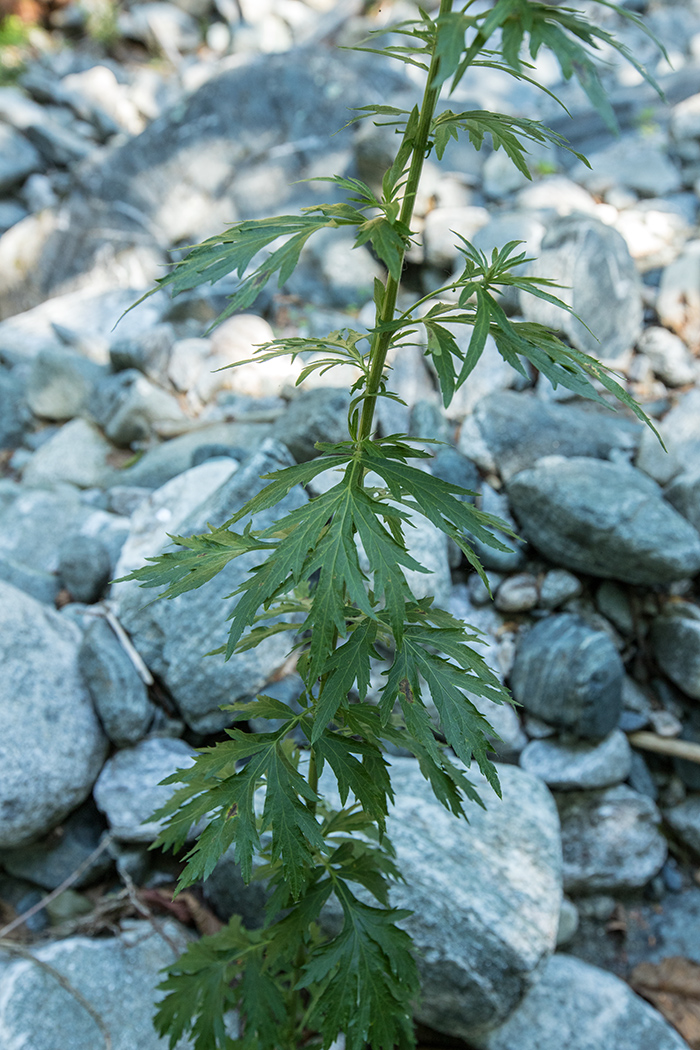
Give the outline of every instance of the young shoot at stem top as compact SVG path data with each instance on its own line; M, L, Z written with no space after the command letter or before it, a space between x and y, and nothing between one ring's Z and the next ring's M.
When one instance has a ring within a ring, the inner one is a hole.
M300 379L343 363L356 367L345 442L317 445L318 457L265 475L257 495L206 534L171 538L176 547L127 577L172 598L205 584L238 556L251 555L254 565L229 598L226 658L287 631L304 687L297 709L265 695L231 707L227 740L201 750L194 765L168 778L177 790L157 815L166 820L157 845L182 851L192 827L205 825L187 854L180 888L207 876L232 843L244 879L264 878L268 895L265 926L250 932L235 918L221 932L192 945L168 971L155 1023L172 1047L188 1032L197 1050L286 1050L329 1045L343 1032L348 1050L389 1050L413 1045L412 1010L420 991L409 935L398 923L408 915L390 907L389 885L401 876L384 828L393 792L386 748L412 753L440 802L458 817L465 801L482 803L467 773L473 761L497 794L499 777L490 756L493 731L473 699L509 703L508 692L473 647L478 633L409 588L406 571L425 572L405 542L413 517L420 514L454 541L488 586L472 543L508 550L495 533L511 533L502 521L474 507L472 492L430 475L430 453L403 435L376 436L374 422L378 398L396 398L387 388L387 355L421 339L434 365L445 407L471 375L491 335L501 356L527 379L532 368L578 395L605 403L606 390L648 423L644 414L603 364L566 344L547 328L508 317L499 294L509 287L568 309L556 296L554 282L525 275L517 241L486 255L460 237L461 273L399 312L397 303L423 164L431 153L441 160L450 139L465 133L477 149L489 141L529 177L527 145L549 143L568 149L565 139L537 121L493 112L446 108L439 99L453 93L468 69L493 69L536 87L530 63L544 46L554 54L566 79L574 75L609 126L616 120L593 63L598 46L614 47L650 80L631 52L577 10L528 0L499 0L489 9L443 0L437 9L391 28L398 43L358 48L418 67L426 75L422 102L410 110L371 104L354 117L395 125L398 149L377 193L356 178L333 175L326 180L348 194L343 203L317 204L299 213L241 222L194 248L158 283L176 294L236 272L240 283L221 319L251 306L271 277L284 286L309 239L322 229L353 228L356 246L368 244L387 271L374 285L375 322L369 334L347 328L314 339L280 338L257 348L255 361L304 355ZM388 661L378 703L368 698L372 666ZM270 732L252 733L236 725L253 718L271 720ZM303 489L327 471L331 480L311 499ZM472 331L465 350L452 333L458 324ZM644 30L638 16L599 0ZM225 1015L238 1011L238 1035L233 1036ZM341 928L325 921L330 906Z

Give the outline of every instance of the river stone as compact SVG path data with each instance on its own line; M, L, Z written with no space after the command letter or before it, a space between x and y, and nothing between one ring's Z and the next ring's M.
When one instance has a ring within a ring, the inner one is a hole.
M99 538L109 551L112 562L116 563L118 553L128 534L128 519L97 509L82 502L76 489L64 486L54 491L22 488L17 498L0 513L0 558L5 558L35 571L50 573L58 571L60 545L64 539L75 533Z
M42 165L40 157L33 145L19 132L3 123L0 124L0 193L4 193L9 189L21 182L30 174L40 169Z
M624 666L614 645L605 633L593 629L576 616L569 614L558 614L542 620L519 639L510 681L514 697L530 713L550 724L588 738L604 737L616 726L622 709L622 689Z
M498 765L504 800L499 801L480 775L469 772L486 805L486 809L467 804L468 823L457 819L438 803L414 759L398 758L391 760L391 779L397 797L387 819L387 833L397 853L397 863L406 881L391 886L390 905L411 910L413 914L401 922L415 942L423 992L416 1019L435 1030L470 1041L475 1030L504 1021L535 982L542 965L555 946L561 897L560 876L560 847L557 814L550 793L538 779L511 765Z
M620 783L628 778L631 770L632 754L626 735L616 728L608 737L595 744L580 742L565 742L553 739L532 740L523 750L519 760L522 768L543 780L552 790L601 788Z
M0 744L0 847L20 847L47 833L87 797L104 760L107 744L76 663L81 632L58 614L12 586L0 580L0 663L4 683L0 695L0 716L3 728Z
M663 615L656 618L652 624L651 638L655 657L662 670L685 694L696 699L700 699L700 607L687 602L668 604Z
M150 819L153 813L170 799L176 788L172 785L161 785L162 781L179 769L190 767L194 760L194 750L182 740L165 737L150 737L131 747L116 752L105 764L94 786L94 799L100 811L104 813L115 837L123 841L135 843L150 843L155 841L163 822Z
M507 489L513 510L525 535L541 553L555 563L596 576L642 585L665 584L694 575L700 570L700 534L664 500L658 487L645 475L632 467L593 459L550 457L510 479Z
M164 922L163 937L146 921L125 920L118 938L70 937L35 949L36 957L56 969L95 1007L110 1033L114 1050L166 1050L167 1040L158 1037L153 1026L154 1003L160 998L156 989L163 977L162 969L176 961L171 942L180 953L192 938L191 933L171 919ZM104 1046L104 1040L96 1023L80 1003L47 972L28 959L16 959L8 952L0 960L0 1025L5 1050L95 1050ZM172 1050L191 1050L192 1044L183 1037Z
M97 421L103 428L108 438L117 446L126 447L137 441L145 441L159 432L159 427L171 424L182 425L185 417L176 399L154 384L137 369L129 369L104 378L97 386L91 402L91 410Z
M255 694L286 660L291 640L282 633L266 639L253 650L235 654L226 663L221 655L203 659L203 655L226 641L226 617L232 609L231 595L260 560L260 555L253 552L231 561L223 571L203 587L167 601L153 601L153 592L145 592L133 583L121 585L116 594L118 616L147 665L163 680L178 705L187 724L199 732L215 732L230 723L230 716L219 707ZM208 522L215 526L227 520L268 483L259 476L292 464L286 447L267 440L236 472L178 526L182 535L206 532ZM305 497L300 490L293 490L275 510L256 517L256 527L263 528L285 513L302 504ZM240 522L236 527L241 530L246 522Z
M530 267L530 276L551 278L564 287L557 288L557 296L570 306L577 317L528 294L521 294L521 308L526 318L562 331L577 349L604 359L615 359L635 345L642 331L643 310L640 279L626 243L616 230L589 216L573 215L554 219L549 225L537 257Z
M21 366L13 369L0 368L0 449L13 449L22 445L24 435L30 424L31 418L25 401L26 385L26 377L22 375L23 370Z
M665 449L661 445L655 435L649 429L643 432L635 465L662 485L688 469L693 470L695 465L700 459L700 389L695 388L682 395L674 406L665 416L658 427Z
M666 840L660 830L661 815L652 800L623 784L599 790L562 793L556 796L561 821L562 837L564 890L570 894L618 893L641 888L661 870L667 855Z
M700 532L700 464L674 478L665 490L664 494L669 503L695 528Z
M695 362L682 340L667 329L659 326L650 326L643 333L636 347L650 362L655 374L669 386L682 386L694 382L696 375Z
M605 148L589 155L590 166L578 162L571 172L575 180L596 196L602 197L611 189L621 187L631 189L642 197L664 197L682 189L682 181L679 169L669 158L664 147L668 144L642 137L624 136Z
M28 382L27 397L29 406L34 414L45 419L60 421L72 419L86 407L94 386L104 374L104 368L81 355L67 350L43 350L32 361Z
M84 635L79 652L79 667L93 700L101 722L110 740L119 748L135 744L144 736L154 716L155 708L149 699L147 690L132 661L105 620L100 618L90 625Z
M471 1037L470 1042L481 1050L611 1050L688 1050L687 1044L657 1011L633 992L627 984L612 974L566 954L557 953L546 962L539 980L506 1022L489 1032Z
M686 244L680 255L663 270L658 295L656 301L656 310L660 321L663 326L670 329L680 336L692 352L697 352L700 347L700 240L692 240Z
M664 810L664 817L673 830L683 843L696 853L700 854L700 793L695 793L689 795L683 802L671 808Z
M52 487L61 482L83 488L101 487L110 471L109 458L115 449L95 425L82 418L76 418L62 426L33 453L23 472L22 478L25 485L33 487Z
M75 533L65 538L59 548L58 576L64 588L69 591L73 600L77 602L93 603L103 597L111 574L112 565L108 549L99 538Z
M534 465L538 459L549 455L574 456L607 459L613 449L634 452L640 440L642 427L611 411L545 402L533 395L504 391L485 397L475 408L474 421L503 479L507 481L515 474ZM467 456L469 450L460 446Z
M347 439L347 418L351 395L343 388L323 387L301 393L290 405L288 409L273 426L271 436L286 445L297 462L307 461L319 455L315 442L339 442Z
M47 890L53 890L74 874L96 849L105 833L105 825L91 798L59 825L45 839L20 849L3 850L2 861L4 869L16 878L25 879ZM75 889L89 885L108 871L113 863L106 848L72 884Z

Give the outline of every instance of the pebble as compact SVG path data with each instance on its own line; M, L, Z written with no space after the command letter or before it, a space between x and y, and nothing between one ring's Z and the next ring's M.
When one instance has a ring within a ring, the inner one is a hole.
M695 853L700 853L700 793L690 795L683 801L671 808L664 809L664 818L681 841Z
M58 551L59 558L57 571L59 579L74 601L91 604L103 597L111 574L112 565L109 551L103 542L97 537L75 533L63 539Z
M552 569L545 574L540 587L539 598L539 607L545 609L552 610L560 607L570 600L579 596L582 590L582 586L578 577L564 569Z
M503 612L525 612L537 607L539 600L539 593L536 578L528 573L521 573L507 578L499 586L495 599L496 608Z
M659 665L666 675L687 695L695 699L700 699L700 607L688 602L674 602L667 605L664 614L653 621L651 632L651 639L655 657Z

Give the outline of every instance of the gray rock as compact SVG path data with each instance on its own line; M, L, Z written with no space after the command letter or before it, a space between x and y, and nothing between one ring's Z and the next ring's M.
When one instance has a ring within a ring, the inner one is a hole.
M500 354L493 338L489 335L481 357L470 375L469 380L457 390L446 410L448 417L452 420L461 421L473 411L486 396L496 391L505 390L513 385L518 377L515 371ZM463 326L447 326L451 331L460 350L466 354L472 330ZM435 375L432 358L428 362ZM469 454L463 449L464 454Z
M118 747L125 747L136 743L144 737L153 719L155 708L149 699L146 687L128 656L107 623L98 618L86 631L81 644L78 658L79 668L92 697L101 722L110 740Z
M519 640L511 677L511 687L515 698L527 711L546 722L568 730L579 736L596 738L605 736L616 726L621 710L624 666L613 644L604 633L592 629L577 617L569 614L559 614L540 621Z
M653 801L623 784L601 790L563 793L556 796L561 822L564 890L571 894L617 893L641 888L661 870L667 854L667 843L659 827L662 817Z
M119 337L112 342L109 350L110 360L115 371L130 369L137 369L155 381L161 381L166 374L170 353L176 338L173 326L166 321L140 333L136 333L126 337Z
M168 1042L158 1037L153 1026L153 1005L158 997L157 986L163 978L162 969L175 961L173 950L148 922L127 920L119 937L110 938L70 937L36 949L36 957L59 971L98 1011L111 1036L113 1050L165 1050ZM95 1050L105 1043L95 1021L78 1001L52 977L30 960L3 955L0 976L0 1024L7 1048L24 1046L33 1050ZM162 931L179 951L183 951L192 935L173 920L167 920ZM190 1050L192 1043L181 1038L174 1050Z
M132 747L118 751L106 762L95 784L93 793L98 809L105 814L111 831L120 840L133 843L149 843L155 841L163 822L150 819L153 813L170 799L175 789L174 785L161 785L161 781L179 769L190 767L194 760L194 750L182 740L160 737L153 737L144 740Z
M693 575L700 569L700 534L661 498L661 492L647 476L631 467L584 458L565 459L551 457L513 477L506 488L512 508L526 537L549 559L571 569L624 582L647 585L667 583Z
M25 207L13 200L2 200L0 203L0 236L18 222L27 217L28 212Z
M577 213L595 215L596 203L591 195L578 184L570 179L559 175L552 175L530 183L517 193L516 202L520 209L544 212L552 211L559 215L566 215Z
M565 897L562 899L557 936L557 946L558 948L568 943L574 936L578 928L579 920L579 916L578 909L574 903Z
M328 387L307 391L292 401L286 413L273 425L271 436L287 446L297 462L310 460L319 454L314 446L317 441L334 442L348 439L347 416L351 397L345 389Z
M663 197L682 189L681 173L665 152L666 143L646 140L640 137L624 136L604 149L589 155L590 168L579 162L572 171L572 176L591 193L600 197L605 195L610 189L622 187L632 190L643 197Z
M495 599L496 608L503 612L525 612L536 607L539 599L538 587L536 578L528 573L521 573L506 578L499 587Z
M204 587L167 601L153 603L151 595L132 584L122 585L117 597L119 617L148 666L161 677L170 690L188 725L200 732L215 732L230 722L228 714L219 710L220 705L233 703L242 697L255 694L285 661L290 643L282 634L267 639L254 650L236 654L226 663L221 656L201 659L206 652L224 643L226 636L226 618L232 603L223 604L259 560L259 555L249 554L236 559ZM178 527L183 535L205 531L209 521L213 525L224 522L265 485L259 476L290 464L291 460L285 446L270 442L265 444ZM258 517L256 527L265 527L287 510L300 505L305 496L293 489L284 504ZM184 636L189 640L186 646L181 645Z
M469 824L456 820L435 800L414 759L393 759L390 771L397 799L387 821L387 832L397 852L397 863L407 882L393 885L389 895L392 906L411 909L413 914L402 922L416 944L423 994L416 1018L436 1030L471 1041L475 1031L505 1021L527 990L537 981L538 973L555 944L561 898L559 878L560 849L556 813L549 793L541 782L513 766L499 766L504 801L498 801L479 778L469 775L483 795L487 808L468 807Z
M656 660L663 671L683 692L695 699L700 699L700 607L687 602L668 603L664 614L653 621L651 639Z
M106 753L106 741L78 671L77 656L80 635L76 627L13 586L0 581L0 659L4 684L0 696L3 730L0 753L3 775L0 785L0 847L19 847L47 833L87 797Z
M192 467L194 454L202 446L219 443L246 449L250 453L257 449L269 434L270 425L260 423L216 423L169 440L148 449L132 467L111 473L109 480L111 484L145 487L152 489L158 489L171 479Z
M45 839L38 843L19 849L4 850L2 860L5 870L16 877L26 879L46 890L53 890L71 876L90 856L97 848L105 831L105 826L92 801L88 800ZM106 850L97 857L72 885L76 889L94 882L108 871L112 863L111 858Z
M534 465L538 459L551 455L587 457L606 460L615 449L630 453L636 450L643 430L639 425L607 410L544 402L528 394L505 392L486 397L476 408L474 417L480 433L492 456L502 477L507 481L516 473Z
M50 487L62 482L82 488L101 487L110 473L109 458L114 449L95 425L82 418L75 418L58 430L33 453L22 473L23 482L29 487Z
M83 535L76 533L65 537L59 548L58 576L64 587L68 590L75 601L86 603L92 603L99 600L103 596L111 574L111 561L108 549L98 537Z
M512 572L524 567L525 559L522 544L501 530L493 529L493 535L508 547L508 551L502 551L492 547L475 537L469 536L469 541L485 569L505 573ZM480 509L487 513L494 515L507 525L517 534L517 527L512 517L505 493L497 491L485 481L481 484L481 504Z
M32 363L27 390L27 401L33 413L41 418L58 421L70 420L86 408L95 385L104 374L104 368L80 355L72 353L67 350L59 351L39 351Z
M577 318L528 294L521 294L521 308L527 318L562 331L577 349L604 359L614 359L635 345L641 333L643 313L640 280L624 239L616 230L589 216L574 215L555 219L549 225L536 260L530 266L531 276L552 278L564 287L557 289L557 295L572 308Z
M41 159L38 152L31 143L27 141L26 137L14 129L4 124L0 124L0 156L2 160L0 164L0 193L3 193L20 183L31 173L40 169L41 165Z
M675 477L665 490L664 495L668 501L696 530L700 531L700 465Z
M608 972L566 954L555 954L544 966L541 977L507 1021L499 1027L472 1040L480 1050L569 1050L660 1050L687 1050L687 1044L656 1010L634 993L625 982Z
M687 243L680 255L663 270L658 295L656 301L656 310L661 324L681 337L692 352L696 352L700 346L700 240L692 240Z
M539 604L542 609L555 609L572 599L581 595L582 587L580 580L567 570L559 569L554 569L546 572L540 588L540 597Z
M590 744L581 742L569 743L554 739L534 740L521 752L519 761L522 768L541 779L553 790L586 789L607 787L626 781L631 769L632 753L626 737L618 728L598 744Z
M664 810L664 818L683 843L696 853L700 853L700 793L690 795L680 804Z
M12 370L0 369L0 448L15 448L21 444L31 418L27 410L25 402L25 385L20 368L16 367Z
M60 587L59 582L55 574L49 573L0 554L0 579L23 591L38 601L53 606Z
M150 2L140 3L127 11L119 13L119 30L123 36L140 41L148 47L161 51L167 56L195 50L201 42L201 33L198 23L190 14L171 3L160 0L150 0Z
M461 244L457 234L472 242L477 231L489 221L489 213L484 207L468 206L440 207L434 208L426 215L423 230L423 242L426 262L430 265L443 269L450 269L463 257L458 253L456 245Z
M147 499L142 497L131 515L129 535L121 551L115 574L118 579L143 566L147 558L156 556L171 545L169 537L173 535L181 535L181 525L194 511L231 477L238 465L230 458L226 460L207 461L172 478L153 492L146 492ZM111 594L116 595L122 592L118 583Z
M98 384L91 405L91 409L98 423L103 427L108 438L116 445L126 447L137 441L143 441L158 433L159 424L181 424L184 420L184 415L177 401L170 395L150 382L140 371L130 369L105 378Z
M682 340L667 329L659 326L651 326L642 333L637 345L638 350L648 358L655 373L667 385L672 387L681 386L694 382L696 375L693 359Z
M129 520L92 507L82 502L77 490L66 486L57 491L38 489L23 490L0 514L0 556L36 571L52 573L57 571L59 562L58 549L65 538L77 532L83 535L100 538L109 551L113 565L128 534ZM46 522L50 522L51 528L47 529Z
M664 450L654 434L647 430L643 433L636 462L637 467L661 484L665 484L677 475L689 468L692 472L694 465L700 458L700 390L692 389L681 396L676 404L665 416L657 428L665 445Z
M233 915L240 915L245 926L249 929L256 929L263 925L265 917L265 906L269 897L267 886L263 881L256 880L246 884L243 879L235 855L235 847L230 847L222 856L209 877L204 881L202 886L205 898L220 919L227 921Z
M625 635L632 635L635 630L635 618L628 594L617 584L609 580L603 582L597 589L595 597L596 606L600 613L621 632Z
M26 135L46 163L60 167L69 166L85 159L95 149L95 143L76 130L76 125L62 124L57 120L47 119L26 129Z

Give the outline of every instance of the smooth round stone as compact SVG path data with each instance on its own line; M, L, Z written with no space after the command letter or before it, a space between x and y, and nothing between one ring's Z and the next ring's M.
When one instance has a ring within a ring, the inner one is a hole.
M580 580L573 574L564 569L553 569L546 573L541 585L539 603L540 607L546 609L555 609L571 599L581 595L582 587Z
M700 853L700 793L696 793L689 796L678 805L664 811L665 818L671 827L681 840L696 853Z
M569 614L561 614L541 620L519 640L510 680L514 697L529 712L545 722L587 738L605 737L616 726L621 710L624 667L612 641L603 632L594 630L577 617Z
M564 790L608 787L626 780L631 770L632 754L630 746L624 733L617 729L598 744L578 743L566 743L551 739L533 740L522 752L519 760L522 768L540 778L552 789Z
M539 600L539 593L535 577L528 573L522 573L506 578L501 584L496 595L495 602L496 608L502 612L525 612L535 607Z
M616 893L641 888L661 870L667 855L667 842L660 830L661 816L654 802L623 784L600 790L562 793L556 796L561 821L564 888L568 894Z

